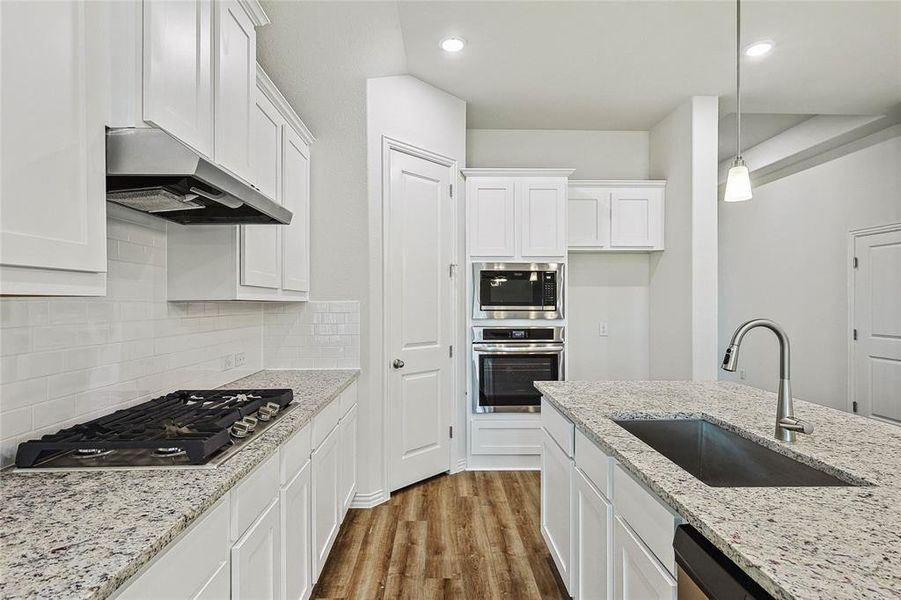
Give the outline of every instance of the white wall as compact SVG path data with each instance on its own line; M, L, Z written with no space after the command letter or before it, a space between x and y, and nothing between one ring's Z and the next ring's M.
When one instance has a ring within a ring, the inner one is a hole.
M716 349L716 288L717 284L716 265L716 166L718 107L716 97L692 97L650 130L650 175L652 179L666 179L665 251L651 255L649 270L649 318L650 356L649 371L651 379L716 379Z
M792 349L792 385L796 397L841 409L847 409L848 295L848 232L854 229L901 221L901 136L753 189L755 198L748 202L719 205L720 348L724 348L737 325L750 318L770 317L784 326L790 337ZM772 335L755 331L743 342L739 366L746 374L746 383L775 392L778 381L778 350ZM722 372L723 378L735 379L739 376Z
M381 355L384 340L382 268L383 228L382 165L383 136L456 160L459 168L466 164L466 103L409 75L368 79L366 112L368 193L369 201L369 241L368 264L370 276L370 289L366 314L369 323L368 336L362 350L363 365L368 366L361 383L373 400L361 414L361 445L364 449L360 471L365 477L366 492L387 491L387 459L384 455L385 423L383 418L385 373L388 357ZM453 449L452 466L465 454L465 436L456 436ZM460 402L454 421L455 431L464 431L464 403ZM458 204L458 216L461 227L458 233L458 254L462 257L462 225L463 205L461 200ZM462 288L458 304L458 317L462 318ZM458 353L458 368L463 369L463 353ZM461 189L459 176L456 189ZM462 338L462 325L457 328ZM460 200L462 195L456 193L456 199Z
M555 167L576 169L570 179L645 179L648 172L648 132L644 131L528 130L493 130L471 129L467 131L467 157L470 167Z
M568 280L568 378L588 380L640 379L648 377L648 254L570 254ZM570 167L576 169L570 179L648 179L648 132L640 131L476 130L467 131L467 158L469 167ZM601 338L598 328L600 321L608 321L609 336Z

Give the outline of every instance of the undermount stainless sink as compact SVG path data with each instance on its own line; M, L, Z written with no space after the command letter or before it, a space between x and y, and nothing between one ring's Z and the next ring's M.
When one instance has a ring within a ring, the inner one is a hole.
M706 420L700 419L644 420L631 419L614 421L702 482L713 487L788 487L811 486L852 486L857 484L848 482L776 452Z

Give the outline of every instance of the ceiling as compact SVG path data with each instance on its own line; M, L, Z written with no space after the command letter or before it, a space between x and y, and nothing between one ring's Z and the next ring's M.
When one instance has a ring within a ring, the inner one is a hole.
M809 114L780 114L742 113L742 149L746 150L787 130L814 116ZM719 123L718 162L734 159L736 152L736 112L722 116Z
M713 1L649 2L631 0L616 2L399 2L397 8L409 73L467 101L469 128L647 130L691 95L721 95L721 111L734 112L734 3ZM901 100L901 2L748 1L743 2L743 39L748 42L764 39L775 41L775 48L767 57L743 60L743 108L750 113L809 114L878 114ZM438 47L439 40L452 35L464 38L468 45L458 54L447 54Z

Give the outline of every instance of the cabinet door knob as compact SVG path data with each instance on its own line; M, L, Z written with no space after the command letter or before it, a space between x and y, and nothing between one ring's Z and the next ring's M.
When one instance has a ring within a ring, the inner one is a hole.
M392 364L393 368L398 369L402 369L405 365L404 361L400 359L394 359L394 360Z

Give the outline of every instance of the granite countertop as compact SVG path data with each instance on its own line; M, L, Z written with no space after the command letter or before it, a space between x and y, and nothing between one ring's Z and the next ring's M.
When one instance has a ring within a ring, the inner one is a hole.
M774 439L776 395L738 384L725 382L691 382L637 381L633 382L539 382L536 387L586 434L675 510L776 598L791 599L901 598L901 428L795 399L795 415L815 425L813 435L799 435L797 443L787 444ZM734 488L708 487L609 419L614 418L704 418L780 452L848 480L871 484L859 487Z
M299 370L295 371L262 371L224 386L238 388L293 388L296 408L216 469L54 472L2 472L0 486L0 599L24 598L95 599L107 597L151 559L194 520L266 458L357 378L358 370Z

